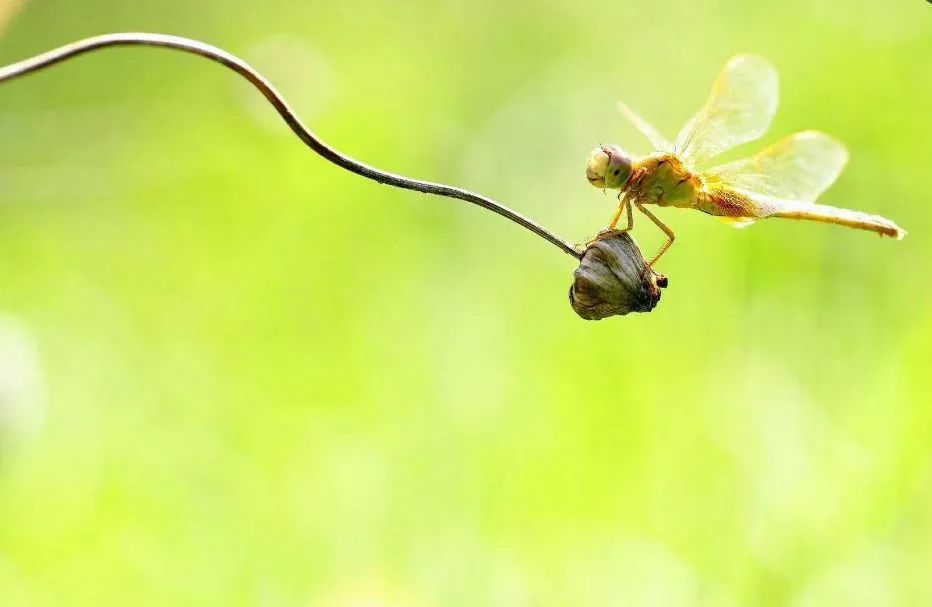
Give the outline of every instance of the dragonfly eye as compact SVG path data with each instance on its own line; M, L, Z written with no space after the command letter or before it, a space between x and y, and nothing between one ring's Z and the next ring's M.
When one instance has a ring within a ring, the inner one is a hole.
M631 173L632 160L630 156L617 145L603 145L594 149L590 154L586 173L588 181L594 186L600 188L617 189L623 187Z

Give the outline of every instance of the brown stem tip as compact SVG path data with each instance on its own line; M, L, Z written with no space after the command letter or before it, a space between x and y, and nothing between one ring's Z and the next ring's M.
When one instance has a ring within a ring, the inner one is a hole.
M655 307L661 296L661 289L666 287L668 282L666 277L655 273L648 265L634 240L625 232L609 231L599 235L585 250L579 266L574 272L574 281L569 294L571 305L579 316L587 320L597 320L615 315L625 315L631 312L649 312Z

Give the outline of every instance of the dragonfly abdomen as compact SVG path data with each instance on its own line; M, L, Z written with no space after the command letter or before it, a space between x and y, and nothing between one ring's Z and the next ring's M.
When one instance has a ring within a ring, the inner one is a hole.
M751 200L737 192L724 188L715 188L702 191L698 193L696 208L703 212L714 216L734 218L759 218L763 216L760 211Z
M906 235L905 231L892 221L883 217L858 211L802 201L790 201L755 195L749 196L729 188L712 188L699 193L697 209L712 215L739 220L739 223L747 223L742 220L753 220L773 217L778 218L815 221L875 232L881 235L901 239Z

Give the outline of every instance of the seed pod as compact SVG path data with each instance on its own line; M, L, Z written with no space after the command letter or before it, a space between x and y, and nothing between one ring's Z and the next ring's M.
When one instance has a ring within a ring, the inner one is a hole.
M570 289L569 298L574 311L582 318L588 320L597 320L615 315L625 315L631 312L649 312L655 307L661 296L661 288L668 286L666 277L655 273L647 264L633 239L626 232L610 231L599 235L587 248L578 267L574 272L574 282Z

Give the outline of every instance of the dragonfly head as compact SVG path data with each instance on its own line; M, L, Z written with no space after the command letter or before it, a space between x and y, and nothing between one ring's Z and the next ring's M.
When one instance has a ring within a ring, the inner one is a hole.
M601 145L590 152L586 173L588 181L594 186L601 189L621 189L627 181L631 173L633 160L629 154L616 145Z

